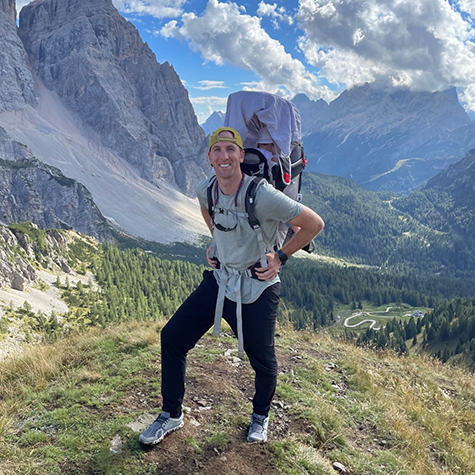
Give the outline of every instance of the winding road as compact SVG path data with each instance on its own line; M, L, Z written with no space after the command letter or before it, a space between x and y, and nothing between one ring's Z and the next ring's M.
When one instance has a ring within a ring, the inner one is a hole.
M377 323L377 321L373 319L366 319L359 322L355 324L350 324L349 321L354 318L363 316L373 317L377 316L380 318L394 318L394 316L386 317L381 314L387 314L392 307L387 307L386 311L376 312L358 312L345 319L344 326L348 328L355 328L367 322L371 322L370 329L379 330L383 327L374 327ZM403 315L406 316L411 316L411 313Z

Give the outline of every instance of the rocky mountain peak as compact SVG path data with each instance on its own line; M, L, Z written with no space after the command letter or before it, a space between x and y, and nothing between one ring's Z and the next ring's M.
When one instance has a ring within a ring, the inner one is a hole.
M298 96L297 101L303 125L304 143L309 160L308 170L354 178L359 184L371 189L388 189L405 194L424 185L427 180L455 161L469 149L473 134L470 119L458 101L456 91L452 88L445 91L428 92L412 91L406 88L396 88L380 83L359 85L345 91L325 108Z
M211 134L212 132L218 128L223 126L224 122L225 114L223 111L214 111L208 118L201 126L207 135Z
M2 90L0 96L0 112L22 110L27 104L35 107L37 104L37 99L38 95L36 90L31 72L27 65L28 61L27 56L22 43L17 34L16 19L16 4L14 0L0 0L0 43L2 46L0 49L0 83Z
M110 0L38 0L21 9L19 31L34 70L47 88L57 93L63 104L101 137L102 143L134 166L143 178L159 186L162 179L169 181L188 194L193 195L197 182L205 178L206 154L205 135L198 123L186 90L172 66L167 63L159 64L153 52L142 40L134 25L121 16Z
M3 11L6 15L10 17L14 24L16 24L16 18L17 14L16 9L16 1L14 0L0 0L0 11Z

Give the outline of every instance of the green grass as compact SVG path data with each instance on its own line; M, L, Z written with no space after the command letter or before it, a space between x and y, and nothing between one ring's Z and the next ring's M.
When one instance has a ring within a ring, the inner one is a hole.
M239 464L252 458L251 474L326 475L335 474L334 461L343 464L351 474L368 475L466 474L475 472L475 377L461 369L446 367L431 359L416 356L402 357L388 351L369 351L323 334L301 333L279 329L276 342L281 369L269 427L269 442L265 445L248 445L246 439L251 403L253 374L247 361L238 367L231 366L223 353L237 344L234 338L206 336L189 355L186 404L192 409L185 417L185 428L166 438L157 448L149 449L138 444L138 433L126 426L147 412L157 414L160 403L160 371L159 331L163 324L131 322L102 330L97 329L49 344L36 346L13 359L0 362L0 474L145 474L168 473L187 475L226 466L226 473L241 473ZM122 440L121 454L110 453L111 440L118 436ZM204 410L196 401L207 398L211 409ZM156 468L168 463L165 473Z

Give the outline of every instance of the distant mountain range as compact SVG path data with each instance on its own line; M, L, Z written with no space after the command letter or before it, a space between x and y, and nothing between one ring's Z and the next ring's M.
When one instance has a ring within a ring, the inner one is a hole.
M329 104L322 100L313 101L303 94L296 95L293 101L300 111L302 127L303 142L309 162L307 170L350 178L369 190L387 190L402 194L406 194L425 185L429 179L445 168L461 159L475 144L475 125L459 103L455 89L431 93L410 91L406 89L389 89L374 83L355 87L345 91L336 99ZM208 133L223 125L225 113L214 112L202 126Z
M303 203L321 214L326 223L325 228L315 241L318 254L337 257L359 264L376 266L387 270L391 273L460 277L472 279L475 274L475 167L475 149L463 159L438 174L425 187L406 196L398 197L390 192L376 192L365 189L350 179L304 171L302 194Z
M0 0L0 150L0 221L6 224L20 220L31 220L42 226L71 227L103 239L110 239L106 221L134 236L164 243L180 241L194 242L207 231L194 198L195 185L208 174L206 135L222 124L224 113L216 112L200 128L185 89L171 65L158 63L152 51L141 39L135 27L121 16L109 0L45 0L33 2L22 9L17 30L15 1ZM389 194L393 215L386 230L397 230L397 209L438 233L440 249L452 248L458 257L465 248L456 238L473 229L470 204L475 201L469 179L471 171L470 158L461 159L475 144L475 126L458 102L455 90L431 93L384 89L375 84L367 84L344 92L330 104L299 95L293 98L301 113L305 149L309 159L308 170L350 178L369 190L388 190L402 195L426 186L406 199ZM386 255L382 241L378 251L349 233L342 243L336 237L327 249L342 256L352 256L364 262L390 262L394 255ZM338 219L328 200L316 203L316 210ZM360 235L366 239L387 233L377 226L372 232L368 228ZM360 220L362 209L347 209L351 220ZM374 249L366 258L358 249L357 241L361 248ZM330 236L331 227L327 219L326 235ZM368 195L363 201L372 202Z
M292 100L300 109L305 150L309 160L308 170L351 178L369 190L387 190L404 194L419 188L440 171L461 159L475 144L475 125L458 102L455 89L435 93L417 92L401 89L388 90L376 84L366 84L345 91L329 105L323 101L311 101L304 95L298 95Z

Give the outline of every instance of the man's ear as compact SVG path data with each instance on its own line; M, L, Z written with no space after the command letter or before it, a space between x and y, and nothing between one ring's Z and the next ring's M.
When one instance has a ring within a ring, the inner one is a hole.
M210 156L210 152L208 152L208 158L210 166L213 167L213 165L211 163Z
M245 153L245 151L243 150L241 150L241 156L240 163L242 163L244 159Z

